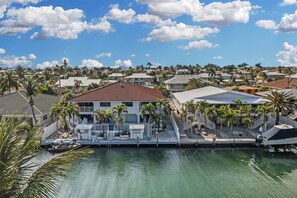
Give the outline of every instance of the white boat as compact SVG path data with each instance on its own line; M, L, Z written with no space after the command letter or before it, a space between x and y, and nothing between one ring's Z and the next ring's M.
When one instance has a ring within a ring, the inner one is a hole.
M276 125L272 128L265 132L261 135L256 137L256 142L260 143L265 146L270 146L277 147L291 145L297 145L297 128L294 128L293 126L285 124L281 124L283 125Z

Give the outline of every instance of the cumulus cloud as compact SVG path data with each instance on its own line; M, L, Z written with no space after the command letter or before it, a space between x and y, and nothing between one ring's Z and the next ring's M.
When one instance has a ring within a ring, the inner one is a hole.
M140 14L136 16L135 17L135 21L137 22L141 22L154 25L159 26L173 25L177 23L175 22L170 19L162 20L159 16L153 15L147 13L145 14Z
M133 66L132 61L130 59L124 60L118 59L113 63L115 63L114 67L125 67L123 68L132 67Z
M276 29L276 25L275 21L271 20L258 20L256 23L257 26L265 29Z
M292 32L297 31L297 9L293 14L289 14L285 13L281 19L279 24L274 24L276 23L272 20L260 20L256 22L256 25L262 28L269 29L273 29L277 32Z
M199 50L205 48L214 48L218 46L218 44L214 44L206 40L201 40L199 41L195 41L189 42L187 46L181 47L182 49L187 50L197 49Z
M147 5L149 14L155 15L164 18L174 18L183 15L189 15L193 17L193 21L205 23L215 25L227 25L233 23L247 23L249 20L249 15L253 8L249 1L234 1L225 3L219 2L214 2L206 5L198 0L167 0L163 1L151 0L138 0L139 3ZM255 9L259 9L256 6Z
M225 58L222 56L216 56L212 58L215 60L223 60Z
M111 57L112 55L112 53L110 52L105 52L101 53L97 55L96 54L96 58L98 58Z
M35 60L36 58L37 57L33 54L29 54L28 56L14 56L16 55L0 57L0 66L2 67L6 67L10 68L15 67L19 65L26 67L31 67L32 65L32 60Z
M281 21L279 25L278 26L277 30L282 32L286 32L297 31L297 11L296 9L295 13L291 14L284 14L284 15L281 19Z
M0 55L7 53L6 52L6 50L2 48L0 48Z
M73 9L65 10L61 7L46 6L38 7L30 7L22 8L18 9L14 8L9 9L6 14L7 19L0 22L0 34L11 35L16 35L23 34L36 27L41 27L41 30L32 34L30 38L36 40L45 39L49 37L55 37L61 39L76 39L79 33L83 32L84 30L108 32L112 29L110 24L105 18L101 18L98 23L88 23L85 21L83 21L84 15L82 10L78 9Z
M150 54L146 53L148 54L145 54L145 57L150 57Z
M137 54L133 53L132 52L131 57L136 57L136 55Z
M217 25L227 25L233 23L246 23L250 20L249 19L250 12L252 9L251 3L248 1L235 1L231 2L224 3L220 2L214 2L207 5L203 6L203 8L196 11L193 15L193 20L197 22L203 22L208 24Z
M276 54L277 58L278 58L277 61L280 65L285 66L297 66L297 46L291 45L289 43L285 42L283 45L283 49Z
M100 68L104 66L102 63L96 60L88 59L83 59L81 65L80 65L81 67L96 68Z
M0 18L3 18L4 14L7 9L8 8L13 4L19 4L26 5L30 3L35 4L41 1L42 0L1 0L0 3Z
M281 4L279 5L283 6L296 5L297 5L297 0L282 0Z
M57 65L62 65L64 62L65 59L69 66L70 60L68 58L64 57L62 58L59 60L46 61L42 63L40 63L36 65L36 69L44 69L54 67Z
M122 9L124 10L119 9L119 5L117 4L116 4L112 6L111 10L107 13L106 17L113 20L118 21L118 22L128 24L133 22L133 18L136 13L133 9L129 8L128 10Z
M171 41L180 40L190 40L201 39L205 37L210 34L218 33L220 30L217 28L211 28L207 27L203 28L199 26L193 26L187 25L183 23L179 23L173 26L162 26L161 28L155 29L149 33L148 37L145 40L149 42L155 40L161 42Z

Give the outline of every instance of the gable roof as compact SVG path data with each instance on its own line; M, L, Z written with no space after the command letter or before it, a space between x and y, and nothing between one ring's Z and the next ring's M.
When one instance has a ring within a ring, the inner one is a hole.
M87 77L70 77L67 79L61 79L59 80L54 84L60 86L61 84L61 87L74 87L75 85L75 80L81 81L83 83L79 86L84 87L90 85L92 83L98 84L102 81L99 79L91 79Z
M261 84L261 86L263 86L271 88L280 89L284 89L288 88L288 78L284 78L284 79L277 80ZM289 84L289 87L297 87L297 78L292 78L292 80Z
M31 108L27 99L23 91L19 91L14 93L13 93L0 97L0 114L9 116L16 115L32 115L32 113ZM50 109L53 103L57 103L60 100L61 96L56 96L44 94L40 94L39 96L33 97L35 114L38 115L42 115L46 114L50 112Z
M264 102L264 100L258 96L237 91L234 91L216 87L211 86L207 86L207 87L200 88L183 92L181 92L173 93L173 95L179 102L183 104L189 101L194 100L194 102L200 101L201 100L205 100L211 104L229 104L234 103L233 101L239 98L240 98L245 102L249 104L256 104L262 102ZM225 94L230 94L227 98ZM218 96L221 95L220 97L215 97L213 96Z
M92 90L78 96L72 98L70 101L74 102L78 102L105 101L155 101L159 98L160 99L164 98L164 97L160 91L142 86L139 85L135 85L127 82L117 82L112 84Z
M132 75L124 77L127 79L134 78L145 78L152 79L153 77L148 75L145 73L133 73Z

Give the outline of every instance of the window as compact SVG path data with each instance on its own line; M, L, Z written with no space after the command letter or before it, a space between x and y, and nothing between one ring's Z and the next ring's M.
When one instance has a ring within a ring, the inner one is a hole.
M87 102L83 103L78 103L78 106L81 106L79 107L84 106L82 107L88 106L93 107L93 103Z
M111 103L109 102L100 102L100 107L110 107L111 105Z
M133 102L122 102L122 104L124 104L128 107L133 107Z

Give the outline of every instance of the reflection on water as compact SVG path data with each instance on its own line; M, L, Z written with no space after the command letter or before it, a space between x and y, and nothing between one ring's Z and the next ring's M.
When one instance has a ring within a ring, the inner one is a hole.
M79 161L71 168L69 176L65 180L61 181L61 189L59 197L81 197L85 198L92 197L203 197L297 197L297 192L295 186L297 179L297 156L286 154L269 154L265 153L260 150L221 150L169 149L143 149L116 148L108 149L100 148L93 154L86 159ZM45 153L40 155L40 161L50 157L50 154Z

